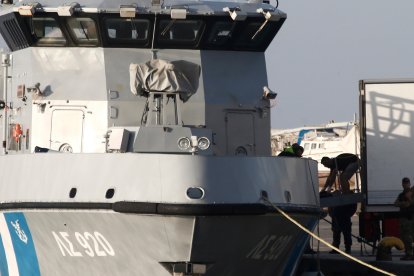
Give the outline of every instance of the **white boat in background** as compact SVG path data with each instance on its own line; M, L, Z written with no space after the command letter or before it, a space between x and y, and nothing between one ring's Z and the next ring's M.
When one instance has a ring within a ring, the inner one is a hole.
M359 142L360 138L359 131L359 123L355 120L350 122L341 122L337 123L333 122L324 125L306 126L300 128L272 131L272 152L275 156L282 151L284 147L297 143L301 145L304 149L303 158L310 158L318 162L318 171L320 187L321 185L322 187L330 170L322 165L320 162L322 157L326 156L332 158L337 156L342 153L353 153L360 156L360 146ZM355 186L351 182L351 186Z
M303 157L312 159L318 161L318 168L319 186L323 187L330 172L330 169L321 164L321 159L325 156L333 158L343 153L353 153L360 157L360 144L359 125L355 120L354 122L336 123L331 123L319 128L307 129L302 130L299 135L298 142L304 149ZM359 191L360 189L359 183L355 176L350 181L351 190L352 189Z
M319 173L324 172L329 172L329 169L325 167L320 163L321 159L325 156L332 158L343 153L353 153L359 156L360 151L359 140L359 128L357 122L346 122L344 123L331 123L324 126L305 129L299 132L298 142L304 149L303 157L311 158L318 161L318 169Z

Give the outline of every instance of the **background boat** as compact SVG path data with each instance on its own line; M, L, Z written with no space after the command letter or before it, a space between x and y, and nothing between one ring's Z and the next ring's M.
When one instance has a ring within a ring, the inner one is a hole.
M330 170L322 165L320 161L325 156L333 158L343 153L352 153L360 156L360 144L359 125L357 121L350 122L332 122L323 125L307 126L299 128L276 131L275 129L272 133L272 153L276 155L285 147L295 143L300 144L304 149L303 158L310 158L318 162L318 172L320 187L324 185L325 182ZM351 187L358 188L355 177L353 177L351 181Z

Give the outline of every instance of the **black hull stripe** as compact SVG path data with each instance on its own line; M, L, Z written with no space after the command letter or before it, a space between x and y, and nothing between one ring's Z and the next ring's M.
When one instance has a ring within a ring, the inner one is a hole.
M125 213L148 214L171 215L182 215L186 216L195 215L209 216L222 215L263 215L276 212L273 207L262 204L178 204L156 203L139 202L119 201L121 202L109 203L55 202L26 202L4 203L0 203L0 210L33 209L68 209L72 210L79 209L87 210L98 209L112 210L116 212ZM283 210L292 213L303 213L316 214L320 213L320 209L316 207L312 206L307 207L303 206L277 206Z

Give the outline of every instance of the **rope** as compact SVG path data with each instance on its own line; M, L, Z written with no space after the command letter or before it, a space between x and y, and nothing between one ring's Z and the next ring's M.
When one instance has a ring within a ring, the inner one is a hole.
M350 259L362 265L372 269L385 275L393 276L397 276L396 275L386 271L367 263L360 260L346 253L332 245L316 235L312 232L303 226L291 217L278 207L271 202L266 198L262 197L263 200L268 203L286 218L305 232L311 236L324 244L330 248Z

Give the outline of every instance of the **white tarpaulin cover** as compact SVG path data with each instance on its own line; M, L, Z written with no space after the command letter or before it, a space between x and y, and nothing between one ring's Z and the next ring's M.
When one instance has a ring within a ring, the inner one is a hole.
M149 92L179 93L181 100L186 101L197 91L201 69L199 65L187 61L181 60L169 62L164 60L156 59L140 64L130 64L130 82L131 92L136 95L144 95Z

